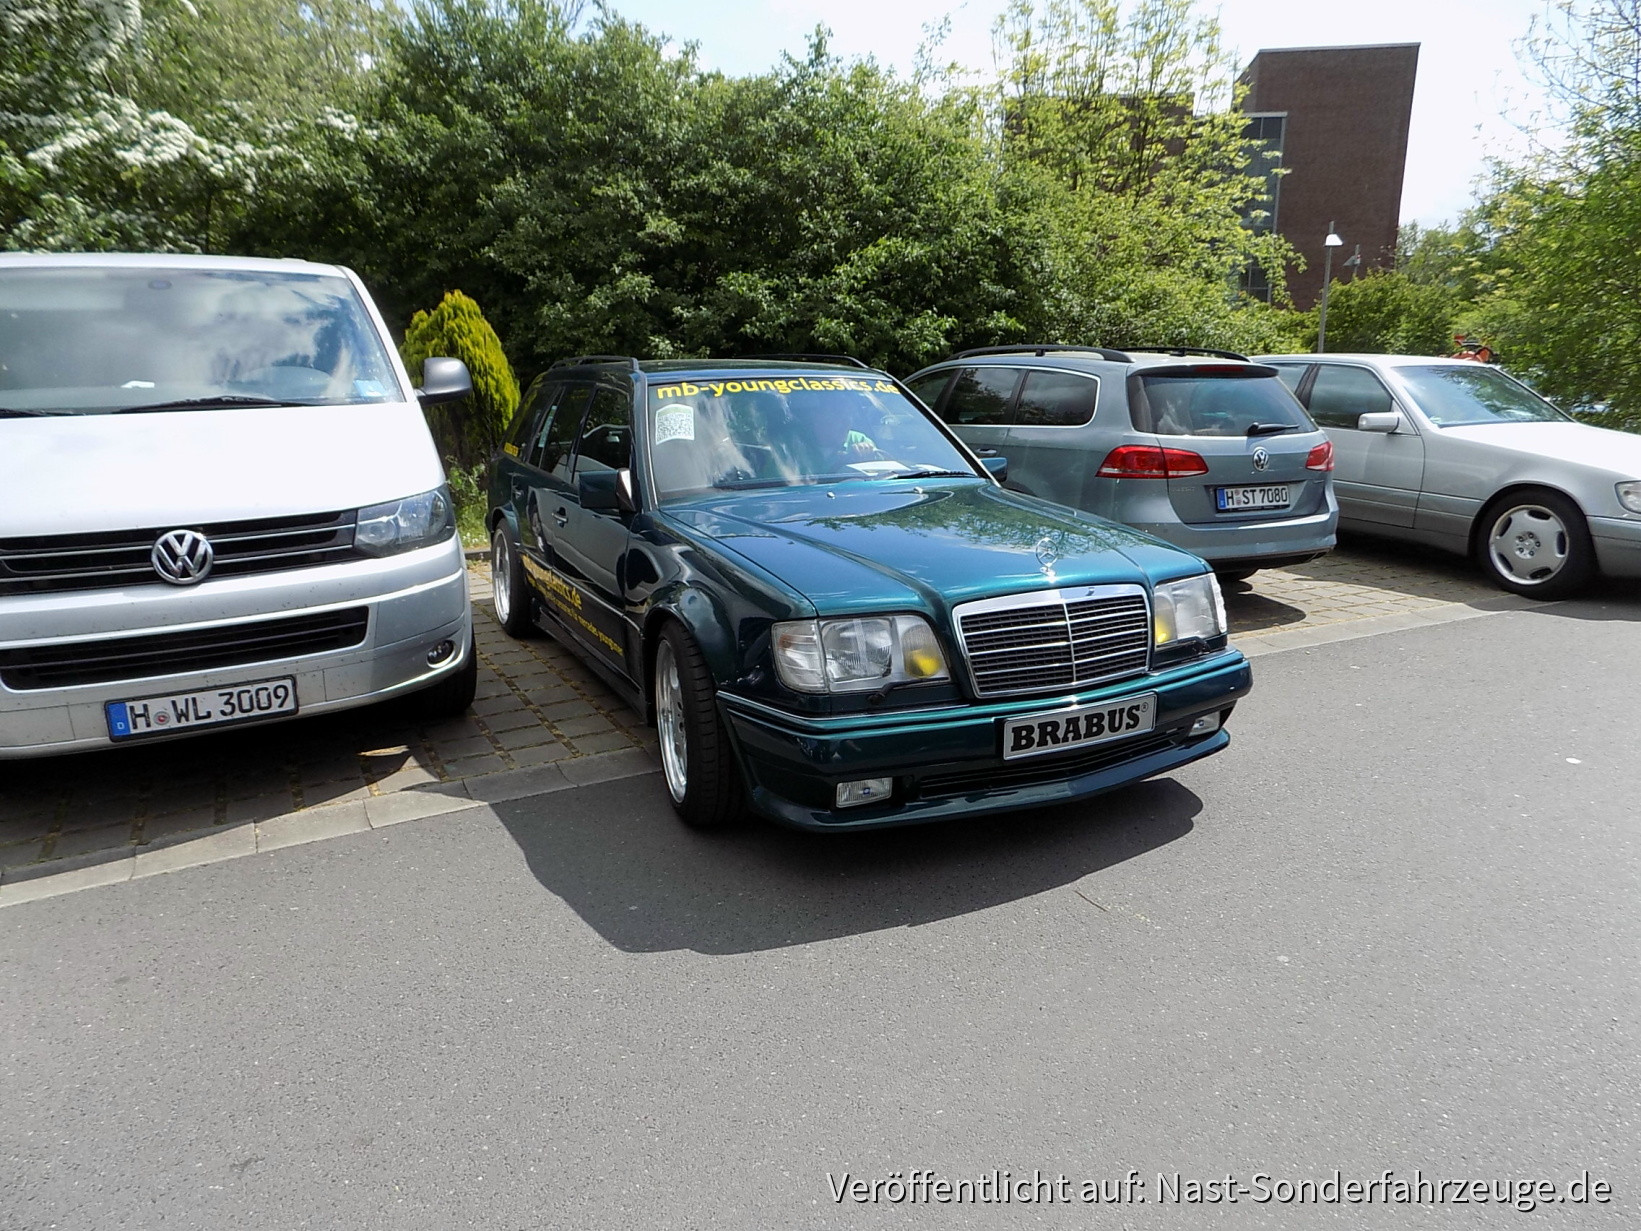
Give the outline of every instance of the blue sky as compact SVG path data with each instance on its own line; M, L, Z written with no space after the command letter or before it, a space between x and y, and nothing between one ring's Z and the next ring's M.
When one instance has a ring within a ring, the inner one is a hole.
M1227 42L1243 65L1261 48L1419 42L1421 47L1402 203L1402 220L1426 224L1454 219L1473 197L1473 183L1488 155L1507 155L1522 144L1507 116L1527 113L1535 100L1515 56L1513 43L1527 33L1531 16L1543 10L1543 0L1380 0L1370 6L1294 0L1227 0L1217 9ZM991 65L990 29L1005 0L720 0L689 4L665 0L611 0L615 11L679 42L696 42L702 66L737 74L762 71L777 62L783 50L801 54L809 31L821 23L832 29L832 50L847 57L868 55L908 72L925 27L950 15L953 29L943 55L983 69Z

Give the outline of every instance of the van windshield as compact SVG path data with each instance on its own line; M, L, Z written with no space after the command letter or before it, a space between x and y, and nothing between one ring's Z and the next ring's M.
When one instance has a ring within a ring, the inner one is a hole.
M340 405L402 400L402 392L375 326L350 282L338 276L279 271L138 267L32 267L0 269L0 416L111 413L152 408L211 409L264 405Z

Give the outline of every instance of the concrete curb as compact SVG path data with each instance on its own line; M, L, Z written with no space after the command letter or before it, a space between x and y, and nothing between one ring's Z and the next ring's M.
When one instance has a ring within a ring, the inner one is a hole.
M583 757L543 766L497 773L450 783L434 783L364 800L314 807L139 848L119 848L8 869L0 881L0 908L136 879L249 856L413 821L476 811L493 804L534 797L658 771L658 761L640 749L629 749Z

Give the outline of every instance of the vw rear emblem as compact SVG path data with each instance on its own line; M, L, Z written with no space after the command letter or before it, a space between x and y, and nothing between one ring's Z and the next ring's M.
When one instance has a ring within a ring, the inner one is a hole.
M204 535L194 530L178 529L166 533L157 540L151 552L151 565L161 579L174 585L191 585L202 581L210 571L214 560L214 553L210 543Z
M1060 559L1060 554L1056 544L1052 538L1045 536L1036 542L1034 546L1034 554L1042 570L1046 573L1052 572L1052 566Z
M1268 466L1270 458L1268 451L1263 447L1256 447L1253 451L1251 456L1252 464L1255 470L1264 471Z

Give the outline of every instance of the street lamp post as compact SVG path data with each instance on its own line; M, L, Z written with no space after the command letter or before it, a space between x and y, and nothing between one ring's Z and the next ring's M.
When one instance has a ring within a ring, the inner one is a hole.
M1334 231L1334 223L1330 222L1329 230L1324 242L1326 256L1325 261L1324 282L1320 302L1317 353L1325 353L1325 341L1328 300L1331 281L1331 265L1334 250L1343 246L1343 241Z

